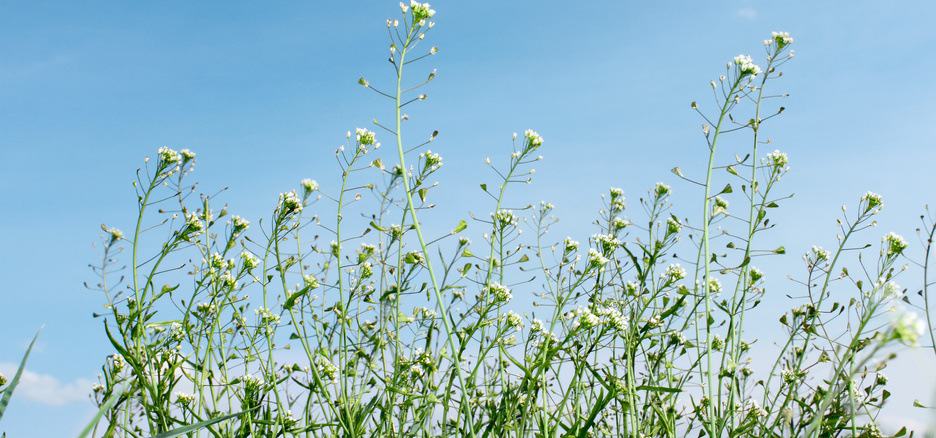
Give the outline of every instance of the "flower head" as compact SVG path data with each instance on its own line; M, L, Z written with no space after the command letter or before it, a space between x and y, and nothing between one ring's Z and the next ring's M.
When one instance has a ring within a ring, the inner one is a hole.
M906 240L901 236L893 232L890 232L884 236L883 240L885 248L885 255L892 256L900 255L908 246Z
M761 71L760 67L755 64L752 59L749 55L739 55L734 58L734 64L737 66L742 77L748 75L753 76L757 76Z
M778 150L775 150L767 155L767 160L770 165L778 169L782 169L786 167L789 163L789 159L787 154Z
M892 325L894 332L894 337L906 345L911 346L916 346L920 336L924 333L925 327L924 322L918 317L916 313L908 311L904 313L895 320Z

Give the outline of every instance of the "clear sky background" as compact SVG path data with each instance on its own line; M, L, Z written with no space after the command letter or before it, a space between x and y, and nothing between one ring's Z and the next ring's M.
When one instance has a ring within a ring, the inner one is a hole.
M438 128L442 134L432 148L445 156L439 199L456 198L433 216L444 230L466 213L487 214L489 207L476 185L489 180L482 158L508 154L510 134L533 126L547 139L536 183L517 192L517 203L552 200L562 220L553 238L570 234L583 241L594 231L589 225L608 186L620 186L634 200L660 179L673 184L680 214L694 214L697 195L667 172L675 165L697 174L706 153L697 118L688 108L690 100L708 101L708 83L736 53L750 53L762 59L760 41L775 29L793 33L797 55L774 90L791 92L786 115L766 128L777 146L790 154L792 170L781 187L795 195L775 217L778 225L768 242L784 244L790 253L763 266L770 278L767 300L750 330L767 340L779 337L777 317L798 290L785 276L803 274L799 256L813 243L833 246L838 209L870 188L886 196L880 228L865 237L871 243L891 229L917 243L914 231L924 203L935 203L933 163L936 156L936 89L932 77L936 61L936 3L930 1L772 2L664 2L440 1L433 41L442 51L430 62L440 70L426 106L413 109L415 128ZM103 358L111 352L92 313L101 309L103 298L84 290L81 282L94 279L86 266L100 257L95 247L102 221L128 230L134 217L133 172L160 145L191 148L200 155L196 176L205 190L227 186L231 209L255 221L273 205L277 193L295 187L299 179L311 176L333 191L337 178L332 153L347 129L367 125L375 115L387 119L388 105L355 84L362 73L376 84L389 83L383 19L398 14L395 1L299 2L0 2L0 326L0 369L9 375L37 326L46 325L25 379L0 425L12 437L73 436L94 412L87 395ZM936 381L932 351L904 351L890 371L894 396L886 414L888 423L925 424L927 412L909 406L913 399L932 402ZM908 288L920 287L916 273L901 280Z

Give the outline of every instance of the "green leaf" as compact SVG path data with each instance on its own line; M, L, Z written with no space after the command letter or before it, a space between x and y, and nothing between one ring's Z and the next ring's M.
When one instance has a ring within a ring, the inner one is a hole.
M237 413L229 414L186 426L158 434L151 438L170 438L189 433L234 417L241 416L244 412L239 412Z
M459 233L467 228L467 222L463 219L461 220L460 220L456 227L452 230L451 234L455 234Z
M41 327L33 337L27 349L13 378L4 390L0 394L0 418L2 418L4 412L9 403L13 393L18 384L25 369L25 366L32 349L41 331Z
M127 389L127 387L118 387L104 403L102 404L97 412L90 422L86 425L78 436L78 438L84 438L90 435L105 413L109 410L116 404Z

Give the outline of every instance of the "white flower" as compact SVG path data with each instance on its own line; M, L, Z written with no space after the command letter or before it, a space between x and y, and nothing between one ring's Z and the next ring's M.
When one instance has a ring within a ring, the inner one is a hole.
M901 236L893 232L890 232L884 236L883 240L885 247L885 254L889 256L894 255L899 255L906 249L908 245L905 239Z
M492 282L485 288L488 293L492 294L495 298L497 302L503 303L507 303L512 299L512 295L510 289L505 286L500 284L496 282Z
M579 242L574 240L570 237L566 237L564 241L564 247L566 252L572 252L578 249L579 247Z
M295 212L301 212L303 208L302 202L294 191L282 193L279 196L279 202L284 212L287 214Z
M306 179L301 180L300 184L306 193L310 193L319 190L319 184L315 180L306 178Z
M874 209L883 207L883 200L882 196L874 192L868 191L861 197L861 201L867 204L866 211L869 211Z
M322 377L329 381L333 381L337 377L338 369L327 357L320 355L316 359L316 368Z
M522 328L523 324L522 317L518 314L512 311L508 311L504 318L505 321L508 327L513 328Z
M609 260L595 249L589 247L588 254L588 260L590 267L595 268L600 268L607 264Z
M601 249L604 253L608 253L613 252L614 249L621 245L620 241L612 235L608 234L597 234L593 236L595 242Z
M664 281L668 281L673 282L678 281L686 277L687 274L685 270L681 265L677 264L670 264L661 276Z
M755 64L752 59L749 55L739 55L734 58L734 63L738 68L742 76L750 75L753 76L757 76L761 71L760 67Z
M667 226L667 234L675 234L680 232L682 225L675 218L671 217L666 220Z
M662 197L671 193L671 186L661 182L655 184L654 192L657 197Z
M180 162L182 158L178 152L166 146L158 148L157 152L160 162L170 165Z
M186 406L192 404L196 399L195 395L190 394L181 392L176 392L176 401L181 405Z
M792 38L788 32L778 32L776 31L771 33L771 39L777 43L780 47L794 43L794 38Z
M779 169L785 168L789 164L789 159L787 154L778 150L775 150L766 156L768 162L773 166Z
M372 131L362 128L356 128L355 132L355 136L356 140L359 145L370 145L375 144L376 140L376 134Z
M190 161L194 159L195 159L196 155L194 152L188 149L181 149L183 150L179 151L184 161Z
M438 153L433 153L430 149L421 154L421 156L425 161L426 167L434 171L441 167L443 163L442 157Z
M244 267L249 271L259 266L259 262L258 258L251 253L245 250L240 254L240 258L242 259Z
M244 219L237 215L233 215L231 221L233 228L233 232L236 234L241 232L247 229L250 224L249 220Z
M543 137L535 131L531 129L527 129L524 133L525 138L528 146L533 149L537 148L541 146L543 142Z
M899 340L906 345L911 346L916 346L920 336L924 333L925 327L924 322L913 312L907 311L895 320L892 327L893 327L895 338Z
M722 285L718 279L713 277L708 280L708 286L709 292L715 294L720 293L722 289Z
M714 202L714 206L712 216L716 216L720 214L727 214L727 210L729 205L728 201L721 197L716 196Z
M900 285L893 281L889 281L881 287L882 289L884 298L889 299L899 299L903 294L903 289Z
M414 0L411 0L409 7L412 11L412 15L414 22L420 23L424 20L433 17L435 14L435 10L431 9L430 3L421 3ZM407 12L404 8L403 13Z
M117 241L123 239L124 235L120 229L113 227L109 227L105 225L102 225L102 230L106 233L110 235L111 241Z
M813 253L814 258L817 262L829 260L830 258L830 252L819 246L814 245L811 249L812 255Z
M492 214L495 224L500 227L515 226L519 221L516 215L510 210L506 210L502 209Z

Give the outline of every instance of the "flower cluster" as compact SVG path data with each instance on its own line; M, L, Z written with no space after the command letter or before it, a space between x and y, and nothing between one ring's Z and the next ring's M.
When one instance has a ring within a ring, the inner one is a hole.
M904 250L908 247L906 240L901 236L893 232L888 232L883 238L884 248L886 256L894 256L902 254Z
M512 298L511 290L507 287L496 282L492 282L485 288L485 292L491 294L495 298L496 302L501 303L505 303L509 302Z
M737 55L734 59L734 64L737 66L741 76L756 76L761 73L760 67L753 62L752 58L748 55Z

